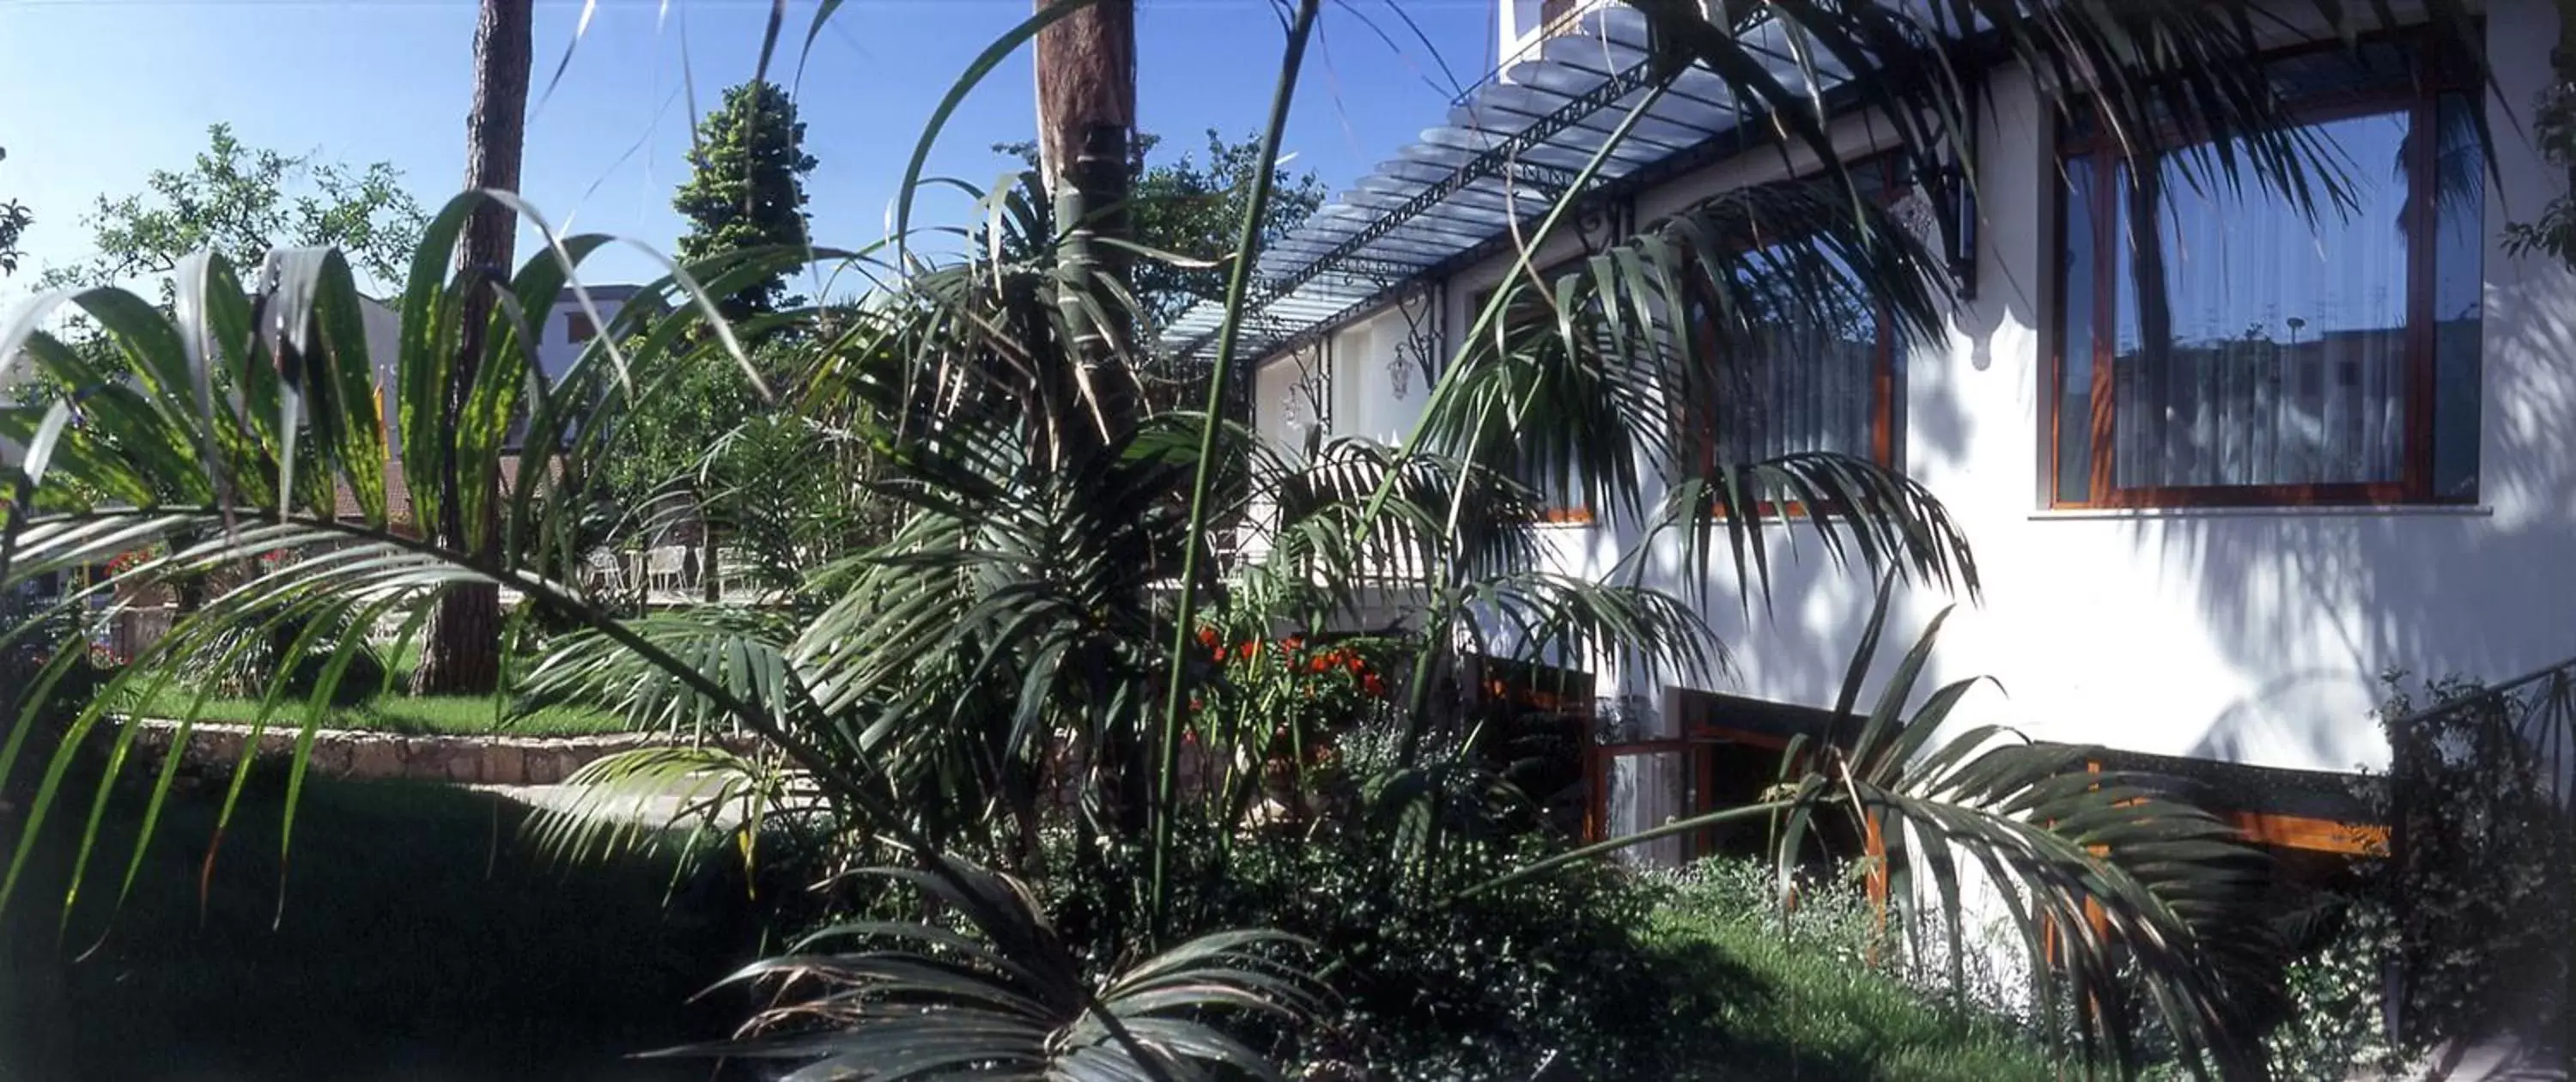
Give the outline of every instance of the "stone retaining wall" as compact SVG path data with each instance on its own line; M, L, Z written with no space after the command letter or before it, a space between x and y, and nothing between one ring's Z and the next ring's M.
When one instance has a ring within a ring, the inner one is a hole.
M495 785L545 785L558 783L580 767L608 755L648 747L672 747L673 739L660 733L554 738L489 735L459 736L415 736L356 730L320 730L313 734L310 770L323 776L354 779L397 779ZM190 731L181 770L220 775L231 772L253 730L245 725L200 723ZM176 734L177 722L144 719L127 722L137 727L135 751L147 768L157 768ZM294 727L271 726L260 734L257 758L280 766L291 756L300 735ZM723 742L736 752L748 751L754 741L739 738Z

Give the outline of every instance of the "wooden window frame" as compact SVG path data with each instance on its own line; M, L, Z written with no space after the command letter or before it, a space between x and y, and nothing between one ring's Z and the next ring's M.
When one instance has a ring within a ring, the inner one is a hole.
M2117 413L2115 359L2121 280L2119 258L2119 167L2133 164L2109 133L2067 136L2061 127L2053 158L2050 271L2055 289L2049 315L2047 390L2042 412L2042 488L2051 509L2160 509L2206 507L2383 507L2476 504L2477 476L2466 495L2447 496L2434 493L2432 471L2436 460L2439 354L2436 341L2437 244L2431 240L2439 224L2434 187L2417 184L2406 193L2405 215L2420 239L2406 253L2402 461L2399 481L2119 487L2115 482ZM2436 131L2444 98L2464 94L2472 108L2483 108L2479 89L2419 33L2376 36L2406 46L2406 83L2326 92L2290 103L2286 119L2298 127L2402 112L2416 136L2414 177L2431 177L2440 140L2422 134ZM2069 162L2090 158L2095 175L2087 214L2094 237L2091 291L2091 390L2087 415L2089 464L2084 499L2065 498L2061 483L2071 301L2068 236L2076 209L2065 181ZM2154 132L2159 147L2172 152L2208 142L2207 132L2168 123ZM2339 43L2312 43L2273 53L2269 63L2343 47Z
M1589 526L1598 520L1595 512L1583 499L1584 493L1577 492L1573 503L1562 505L1542 503L1535 518L1541 525ZM1513 278L1525 276L1524 263L1516 257L1503 275L1490 284L1469 294L1467 323L1472 331L1474 319ZM1571 272L1591 257L1587 254L1579 254L1561 259L1538 269L1534 274L1542 283L1552 283L1555 278ZM1512 314L1507 311L1498 315L1499 322L1508 323ZM1543 501L1549 494L1541 492Z
M1900 424L1904 399L1899 380L1901 347L1892 309L1883 302L1872 302L1877 334L1870 378L1872 400L1870 404L1871 431L1867 458L1883 468L1901 469ZM1881 173L1877 204L1885 210L1906 196L1902 155L1892 152L1870 155L1848 165L1851 170L1874 169ZM1805 517L1810 513L1804 501L1763 501L1756 503L1756 519ZM1699 465L1703 476L1715 470L1716 443L1705 432L1699 433ZM1715 328L1701 319L1691 329L1692 339L1715 338ZM1722 507L1713 511L1721 518L1725 517ZM1704 288L1694 281L1691 289Z

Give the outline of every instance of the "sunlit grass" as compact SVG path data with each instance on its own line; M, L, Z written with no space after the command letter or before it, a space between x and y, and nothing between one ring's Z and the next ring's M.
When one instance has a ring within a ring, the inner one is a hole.
M577 706L546 706L521 714L508 714L505 703L483 696L412 696L392 692L360 705L335 707L326 716L322 727L418 735L493 735L555 737L609 734L627 731L625 720L615 714ZM170 687L136 705L128 713L140 717L176 719L187 714L194 702L194 693ZM201 721L246 724L258 719L262 704L250 699L210 699L197 709L196 716ZM288 703L271 716L271 722L303 723L301 703Z
M1856 936L1807 928L1785 935L1774 909L1715 892L1687 890L1654 910L1643 931L1649 950L1688 975L1668 1006L1676 1032L1702 1034L1697 1043L1714 1044L1706 1067L1686 1077L1714 1082L1798 1077L1895 1082L2042 1082L2063 1077L2032 1038L1998 1017L1970 1008L1956 1008L1856 960Z

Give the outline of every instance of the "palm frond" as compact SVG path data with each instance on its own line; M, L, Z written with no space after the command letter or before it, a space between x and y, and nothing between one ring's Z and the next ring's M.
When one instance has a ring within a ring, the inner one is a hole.
M1293 1030L1321 1013L1323 986L1296 963L1308 945L1285 934L1261 931L1226 932L1195 938L1096 981L1088 977L1021 883L1001 874L943 857L951 876L888 870L877 872L917 886L972 932L926 923L862 923L827 929L800 943L796 954L758 963L729 978L729 982L779 981L804 997L760 1014L735 1040L668 1050L662 1056L786 1059L805 1062L796 1077L927 1078L977 1070L1062 1082L1101 1078L1172 1079L1208 1077L1208 1072L1285 1081L1270 1057L1219 1023L1247 1016ZM822 954L816 948L847 941L866 949Z
M601 757L581 767L561 783L569 799L551 799L534 807L520 831L539 852L564 863L607 861L629 853L676 850L683 869L694 859L730 848L748 868L754 864L764 824L817 810L822 798L796 774L769 762L715 746L640 748Z

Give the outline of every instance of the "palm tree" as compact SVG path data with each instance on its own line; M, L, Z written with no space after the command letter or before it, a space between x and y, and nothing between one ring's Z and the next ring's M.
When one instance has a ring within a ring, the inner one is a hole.
M516 193L520 183L526 107L532 61L532 0L481 0L474 41L475 81L467 128L467 188ZM411 690L419 694L488 693L498 686L501 621L497 587L474 584L443 593L432 615ZM501 288L500 272L511 264L518 218L508 205L494 200L476 208L457 254L457 272L475 283L466 294L454 371L455 388L472 387L495 299ZM445 545L466 551L489 549L498 543L499 520L468 511L490 507L489 499L465 500L461 486L475 480L446 469L434 475L436 520L425 523ZM453 396L418 422L433 426L459 423L467 406L463 397Z
M1440 823L1406 802L1452 800L1472 767L1461 684L1468 653L1512 653L1527 660L1619 650L1680 671L1724 663L1691 601L1641 586L1633 575L1593 583L1539 570L1530 477L1581 486L1592 505L1679 534L1704 570L1768 580L1764 507L1790 496L1833 554L1886 574L1974 591L1973 553L1936 499L1900 472L1831 453L1731 462L1700 452L1733 422L1696 391L1768 313L1883 307L1909 328L1938 325L1948 284L1917 238L1859 197L1831 149L1827 105L1777 75L1744 31L1763 21L1855 73L1846 107L1881 116L1924 177L1959 151L1952 134L1981 102L1970 66L2016 61L2091 95L2114 131L2147 131L2152 117L2238 138L2196 168L2273 187L2314 208L2330 162L2278 131L2279 104L2250 59L2262 50L2252 5L2188 0L2036 9L2007 0L1840 6L1789 0L1728 6L1726 25L1685 0L1631 0L1655 26L1666 82L1692 65L1717 73L1780 139L1825 163L1815 175L1712 199L1550 281L1525 268L1484 307L1434 389L1425 422L1399 448L1346 442L1283 455L1216 414L1107 419L1109 398L1064 376L1135 346L1133 301L1072 237L1031 227L1050 194L1005 190L987 196L984 229L1010 241L945 264L907 248L910 198L938 125L924 136L888 248L853 255L886 285L854 311L837 314L797 392L799 408L877 449L901 514L887 543L821 570L815 613L752 618L711 609L623 619L584 592L581 478L615 450L620 412L691 349L741 354L708 299L808 253L748 253L681 269L658 288L682 303L670 316L632 304L559 383L534 373L520 312L546 310L598 238L566 238L511 277L509 301L486 310L484 281L445 273L470 197L440 215L404 294L403 416L441 416L452 372L464 391L459 425L405 425L399 449L360 404L375 391L337 257L294 252L256 329L219 259L183 269L175 319L115 289L71 299L144 362L131 384L86 380L68 351L36 329L41 309L9 325L0 358L23 351L88 389L72 406L0 411L0 434L30 447L0 549L0 587L168 538L168 554L118 579L146 583L282 548L307 554L235 586L74 719L70 738L48 742L47 807L62 763L152 665L228 629L297 618L299 649L349 656L365 644L324 631L433 611L445 598L500 583L576 632L561 637L531 675L531 691L585 696L690 734L733 727L761 739L754 754L658 751L602 763L584 776L613 793L621 786L690 784L710 793L705 807L749 800L843 840L853 859L905 863L955 900L1012 890L952 856L1046 874L1050 859L1104 864L1135 895L1084 926L1049 924L1031 907L987 905L989 947L942 939L939 973L908 967L896 999L945 1004L971 1043L972 1004L1017 1003L1041 1021L981 1057L1011 1061L1089 1018L1133 1075L1172 1076L1111 979L1000 987L1056 971L1067 938L1112 948L1100 958L1171 948L1191 924L1179 880L1224 875L1228 839L1249 817L1247 799L1186 799L1192 792L1242 793L1273 738L1265 727L1191 713L1192 692L1217 686L1193 637L1201 627L1297 631L1348 625L1366 616L1408 669L1392 712L1403 750L1366 812L1419 827L1388 836L1410 860L1435 851ZM1905 715L1929 633L1874 709L1857 706L1857 662L1831 743L1795 760L1777 799L1727 816L1780 816L1784 855L1820 814L1850 815L1904 904L1957 944L1962 879L1971 872L1999 885L2041 978L2088 1048L2118 1059L2127 1005L2145 1002L2206 1068L2235 1069L2240 990L2195 957L2239 957L2246 851L2147 779L2087 774L2080 754L2019 747L2006 733L1935 738L1965 687L1936 690ZM382 504L387 464L461 482L430 510L491 525L415 541L390 531ZM524 403L531 445L566 448L560 470L522 470L497 496L499 435ZM1219 337L1216 386L1234 357L1256 226L1247 224ZM1274 157L1317 3L1302 3L1264 154ZM2372 5L2310 0L2330 25L2358 28L2377 18ZM1244 526L1264 543L1220 568L1211 539ZM1083 11L1050 3L1003 43L1025 42ZM616 840L577 821L557 822L555 839L574 849ZM1050 858L1040 826L1065 826L1079 839ZM1696 310L1723 333L1695 336L1674 314ZM1570 212L1558 206L1533 231L1538 248ZM336 514L337 485L363 509L354 521ZM827 1041L795 1046L822 1058L848 1051ZM230 401L212 395L209 371L227 373Z
M1073 380L1076 393L1089 407L1100 438L1115 441L1133 428L1142 401L1130 361L1135 326L1123 303L1089 308L1074 298L1126 291L1131 281L1129 203L1135 157L1136 56L1134 0L1036 0L1040 16L1061 15L1037 34L1035 45L1040 169L1055 220L1066 224L1062 260L1077 277L1097 275L1098 287L1066 295L1067 319L1077 336L1070 369L1056 375Z

